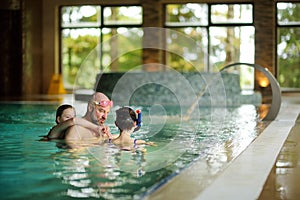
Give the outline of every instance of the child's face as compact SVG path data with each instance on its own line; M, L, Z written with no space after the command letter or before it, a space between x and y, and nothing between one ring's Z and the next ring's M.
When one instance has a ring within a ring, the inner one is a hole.
M68 109L65 109L60 117L58 117L58 121L59 123L63 122L67 120L75 117L75 110L71 108L66 108Z

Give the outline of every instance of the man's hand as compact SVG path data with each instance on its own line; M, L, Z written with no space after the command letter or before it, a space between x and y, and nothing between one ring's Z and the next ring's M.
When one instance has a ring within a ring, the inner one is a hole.
M110 139L112 139L113 138L111 133L110 132L110 128L107 126L102 125L100 126L99 127L99 133L103 136L101 137L106 137Z

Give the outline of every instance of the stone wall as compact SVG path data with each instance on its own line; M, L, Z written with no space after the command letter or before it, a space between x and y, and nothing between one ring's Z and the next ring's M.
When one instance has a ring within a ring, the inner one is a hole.
M199 106L234 106L242 104L253 104L257 105L261 104L261 95L258 93L243 95L241 92L239 75L230 73L200 73L196 72L184 73L180 73L173 71L175 72L147 72L113 73L108 73L98 74L97 79L97 83L94 90L103 92L113 100L116 105L140 105L147 106L156 104L163 105L181 105L188 106L199 100Z

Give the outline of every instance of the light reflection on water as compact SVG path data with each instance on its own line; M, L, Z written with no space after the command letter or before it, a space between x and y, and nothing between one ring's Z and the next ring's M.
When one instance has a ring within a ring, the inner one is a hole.
M166 178L179 172L195 160L202 160L206 167L202 173L207 177L216 175L233 159L247 147L264 127L263 123L258 120L258 115L254 106L246 105L236 108L219 109L226 114L223 122L212 120L208 110L203 110L200 119L193 119L186 122L179 122L173 118L165 118L166 112L164 111L162 116L147 115L147 108L143 108L144 117L142 130L136 133L135 137L153 141L159 146L155 147L145 147L148 153L120 151L117 147L108 144L90 147L83 151L75 152L57 148L54 142L43 142L37 141L40 135L45 135L54 124L56 106L36 105L1 105L0 116L0 133L1 177L0 188L7 188L0 193L10 199L22 199L26 198L35 199L63 199L67 196L77 198L124 199L138 198ZM108 122L112 131L117 131L113 124L113 116ZM159 124L160 116L163 120ZM205 188L206 181L202 181Z

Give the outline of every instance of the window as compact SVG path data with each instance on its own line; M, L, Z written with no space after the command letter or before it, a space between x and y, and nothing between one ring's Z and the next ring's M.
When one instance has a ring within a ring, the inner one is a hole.
M254 39L253 10L252 4L205 4L190 3L186 4L166 4L165 9L165 27L169 29L166 36L167 45L166 64L172 68L181 71L208 71L213 72L218 71L227 64L238 62L254 63ZM251 68L239 68L238 70L241 76L241 87L244 89L249 89L254 87L254 70ZM189 39L180 36L183 34L187 35ZM190 40L195 42L188 42Z
M61 66L65 87L70 88L74 86L80 88L93 88L97 73L101 72L124 72L130 70L141 70L142 62L142 44L143 32L142 28L143 18L143 11L141 6L112 6L90 5L82 5L80 6L65 6L61 7L60 12L61 19L60 23L61 41L60 47L61 57ZM186 4L165 4L165 16L164 27L167 28L166 35L164 57L167 66L179 71L186 72L190 71L213 72L217 71L229 63L238 62L254 63L254 41L253 8L252 4L212 4L188 3ZM240 68L236 70L241 74L241 85L243 89L254 88L254 70L251 68L248 69Z
M116 71L120 72L129 70L137 66L141 66L141 61L142 37L143 33L141 28L142 22L142 10L141 6L111 6L89 5L83 5L81 6L65 6L61 7L60 12L61 20L60 24L61 36L61 66L65 87L68 88L76 87L81 88L93 88L96 80L96 75L101 71L105 72Z
M277 56L278 76L278 80L281 87L286 88L300 88L300 53L300 3L286 3L277 3Z

